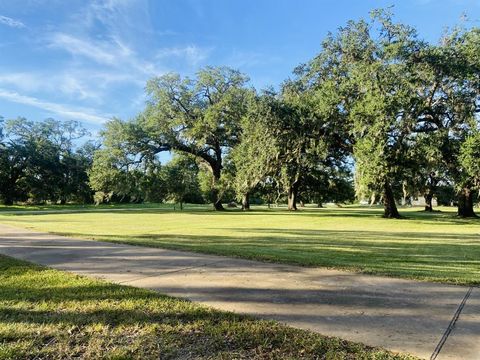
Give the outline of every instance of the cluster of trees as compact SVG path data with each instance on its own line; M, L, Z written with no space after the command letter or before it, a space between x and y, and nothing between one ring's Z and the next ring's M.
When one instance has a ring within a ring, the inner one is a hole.
M7 205L12 205L15 201L41 203L47 201L57 203L64 203L68 201L81 202L89 202L92 198L92 191L88 183L88 170L91 166L96 148L92 142L87 142L79 147L75 142L87 136L87 131L76 121L61 122L50 119L40 122L29 121L23 118L6 121L0 118L0 200Z
M90 171L90 184L95 191L95 203L112 202L159 202L170 201L180 205L181 210L184 203L204 203L208 198L201 185L200 169L196 160L192 157L176 155L164 166L154 157L150 159L132 161L119 149L120 153L109 148L105 148L96 152L94 163Z
M108 194L137 199L154 201L169 199L181 202L193 197L211 201L216 210L223 210L224 201L241 200L243 209L249 209L251 195L268 203L277 202L284 196L288 198L289 209L296 209L301 189L300 201L321 203L332 200L340 202L354 199L351 169L348 165L348 152L336 146L342 139L316 121L309 106L303 103L301 92L292 85L288 101L271 90L258 94L247 85L248 77L235 70L224 67L208 67L198 73L196 79L182 78L174 73L150 80L147 87L150 98L145 111L129 122L116 119L109 122L103 132L103 147L95 156L90 178L92 187L99 192L101 198ZM166 165L159 164L157 154L164 151L172 151L177 155ZM329 127L335 124L329 121Z
M373 11L369 20L351 21L335 34L331 34L323 41L321 52L309 62L295 69L294 77L284 82L278 92L271 89L259 93L248 84L248 79L244 74L226 67L208 67L198 72L195 79L169 74L149 80L147 87L149 98L145 110L131 121L113 120L104 131L104 149L95 156L93 172L106 179L105 172L112 171L119 176L140 171L149 175L155 172L157 154L166 150L196 158L199 169L209 170L203 176L210 184L210 197L215 209L222 210L226 192L233 191L245 209L249 209L249 196L254 193L262 193L264 198L287 197L289 209L296 210L298 201L341 201L351 197L353 179L357 196L382 199L386 217L393 218L399 217L395 199L421 193L427 201L427 210L432 210L432 199L442 187L454 187L459 216L472 217L480 183L479 139L480 81L480 29L456 29L445 35L437 46L419 39L414 28L394 22L388 10ZM93 185L98 190L109 187L103 185Z
M296 68L293 77L283 82L277 91L270 89L258 91L251 86L247 75L226 67L207 67L191 78L169 73L152 79L147 84L148 99L145 109L132 120L113 119L103 128L101 148L95 149L92 144L73 150L72 142L86 134L76 123L14 121L6 124L1 143L1 195L5 203L27 198L67 201L73 198L91 199L94 190L97 201L173 201L178 203L210 201L216 210L222 210L225 202L236 200L247 210L253 198L269 203L286 200L289 210L296 210L299 203L345 202L357 197L383 202L385 218L400 217L395 201L413 196L425 196L426 210L432 211L432 198L455 199L460 217L472 217L480 186L480 29L457 28L444 35L439 44L431 44L420 39L414 28L394 22L388 10L373 11L369 20L351 21L323 41L320 53L307 63ZM159 164L160 152L173 152L174 158L166 164Z

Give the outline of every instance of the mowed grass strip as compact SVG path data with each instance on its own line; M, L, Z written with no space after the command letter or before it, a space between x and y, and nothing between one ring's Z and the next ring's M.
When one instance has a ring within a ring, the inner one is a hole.
M294 213L281 209L258 208L246 213L240 211L214 212L202 207L176 211L167 208L159 209L137 207L131 210L104 212L89 212L45 214L40 211L30 214L0 214L0 222L17 226L75 237L191 251L308 266L322 266L404 278L460 284L480 285L480 219L465 220L455 217L455 209L444 208L438 213L424 213L418 208L402 209L405 220L381 219L382 209L356 207L315 209L305 209Z
M378 349L287 327L280 324L218 311L186 301L160 295L151 291L94 280L39 266L0 255L0 359L184 359L414 359L406 355L397 355Z

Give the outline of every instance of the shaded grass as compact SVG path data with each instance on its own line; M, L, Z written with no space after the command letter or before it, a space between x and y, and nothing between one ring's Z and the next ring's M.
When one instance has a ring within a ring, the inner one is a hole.
M253 318L215 310L186 301L160 295L151 291L94 280L31 264L0 255L0 359L160 359L321 359L405 359L414 357L397 355L378 349L287 327L275 322L258 320Z
M16 214L0 215L0 222L70 236L147 246L196 251L206 253L309 266L323 266L414 279L473 285L480 285L480 221L460 219L454 216L455 209L442 208L443 212L429 213L422 212L417 208L403 209L404 220L381 219L382 209L355 207L316 209L306 209L295 213L287 212L283 209L271 209L259 208L246 214L240 211L214 212L201 207L178 211L139 208L116 212L94 212L47 214L39 211L34 214Z

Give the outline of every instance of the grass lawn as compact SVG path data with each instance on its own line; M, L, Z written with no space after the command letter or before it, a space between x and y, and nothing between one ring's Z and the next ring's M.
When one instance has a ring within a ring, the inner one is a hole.
M14 205L10 206L0 205L0 212L5 214L14 212L15 213L21 213L43 211L46 213L59 212L65 212L63 213L78 211L99 211L99 212L111 210L131 210L156 209L173 210L178 207L178 205L165 203L160 204L156 203L148 203L140 204L127 203L123 204L105 204L95 205L91 204L79 205L74 204L56 205ZM206 210L211 208L206 205L189 204L188 206L190 210L196 209L199 210Z
M391 354L385 351L284 326L274 322L269 322L218 311L186 301L160 295L154 292L90 279L0 256L0 359L132 359L167 359L171 358L186 359L298 359L406 359L410 357Z
M21 212L11 211L0 212L0 222L16 226L84 238L193 251L309 266L324 266L406 278L464 284L480 284L480 220L463 220L455 217L455 209L443 208L441 213L423 213L419 208L401 209L405 219L395 220L381 218L382 209L359 207L305 209L294 213L279 209L256 208L247 214L237 210L222 212L209 211L207 207L188 208L183 211L173 211L171 205L161 207L150 205L148 207L124 208L120 211L79 209L65 213L46 213L42 211Z

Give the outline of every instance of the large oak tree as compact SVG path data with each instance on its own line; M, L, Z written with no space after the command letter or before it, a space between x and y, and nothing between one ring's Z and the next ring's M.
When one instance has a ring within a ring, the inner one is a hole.
M225 67L208 67L198 72L195 79L183 78L176 74L169 74L155 78L149 81L147 87L149 99L146 110L135 121L134 137L139 153L149 152L154 153L173 150L193 155L206 164L212 175L212 185L213 205L216 210L223 210L222 201L218 187L224 165L224 159L227 153L238 144L241 129L240 122L246 111L248 99L252 94L252 90L246 86L248 80L246 76L235 70Z

